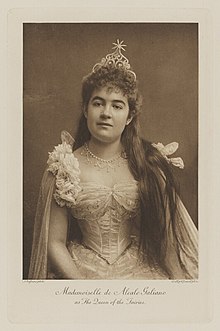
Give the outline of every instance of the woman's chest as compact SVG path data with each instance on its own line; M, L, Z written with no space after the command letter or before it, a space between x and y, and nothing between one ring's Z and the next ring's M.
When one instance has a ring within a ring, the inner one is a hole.
M129 169L128 165L127 160L123 160L119 162L121 163L116 164L106 163L97 163L93 163L91 164L82 159L81 161L80 159L80 183L94 182L98 184L106 186L110 188L115 187L113 186L121 182L125 183L126 182L130 182L134 180L134 178Z

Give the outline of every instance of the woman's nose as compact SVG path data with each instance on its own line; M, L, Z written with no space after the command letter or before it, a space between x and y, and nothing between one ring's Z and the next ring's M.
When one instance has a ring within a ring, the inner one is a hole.
M111 106L106 104L103 108L101 114L101 116L109 118L111 118L112 115L111 110Z

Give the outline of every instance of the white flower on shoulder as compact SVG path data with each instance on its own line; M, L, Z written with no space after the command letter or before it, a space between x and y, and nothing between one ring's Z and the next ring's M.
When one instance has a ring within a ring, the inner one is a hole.
M73 153L69 154L66 154L63 160L63 164L65 169L70 175L74 177L74 176L79 174L80 173L79 168L79 163L77 159L77 158L74 157Z
M62 171L59 171L56 177L56 191L54 195L55 199L60 206L68 205L66 206L68 207L72 207L75 205L77 196L81 189L79 185L79 178L74 178L73 182L72 179L67 173L63 173Z
M72 147L65 142L55 147L52 153L49 153L48 166L48 171L52 172L56 177L56 190L54 196L57 203L61 206L65 205L69 207L73 207L76 203L76 199L78 194L81 190L79 183L80 181L79 176L80 172L78 160L77 160L72 151Z
M72 154L72 149L70 145L65 142L61 143L63 144L60 144L54 148L53 152L49 153L49 158L47 162L50 168L50 166L52 166L50 170L52 172L57 170L56 167L57 163L63 162L64 159L66 155L71 154Z
M156 148L162 155L167 161L168 163L172 163L173 165L182 169L184 168L184 163L182 159L183 158L178 157L174 158L168 158L168 156L173 154L174 153L175 153L179 146L180 145L176 142L172 142L164 146L162 143L156 143L158 144L153 143L152 146Z

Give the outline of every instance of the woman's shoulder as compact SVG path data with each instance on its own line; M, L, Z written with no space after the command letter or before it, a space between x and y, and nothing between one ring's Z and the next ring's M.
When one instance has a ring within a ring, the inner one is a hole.
M61 144L64 148L64 152L70 153L70 152L75 156L73 157L78 158L80 155L83 149L83 146L80 147L76 149L75 148L73 153L73 148L75 143L75 139L73 137L68 131L64 130L62 131L61 132ZM56 150L56 145L55 148ZM71 151L70 149L71 147Z
M47 171L53 174L56 179L55 183L56 189L54 196L57 203L61 206L68 205L66 206L71 207L75 204L78 193L81 189L79 185L80 180L79 178L80 172L78 159L73 152L73 148L74 140L70 134L66 131L62 131L61 136L61 143L54 147L53 151L49 153L49 157L47 163L48 166Z
M56 175L58 171L64 171L70 172L75 174L79 174L80 170L79 169L79 164L77 159L73 150L74 138L66 131L62 131L61 134L61 143L55 146L52 152L49 152L49 157L47 162L49 171Z

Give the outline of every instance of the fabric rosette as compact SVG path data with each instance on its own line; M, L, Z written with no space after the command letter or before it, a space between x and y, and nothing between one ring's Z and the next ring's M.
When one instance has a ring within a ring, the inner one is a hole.
M66 142L62 142L62 144L60 144L54 148L53 152L49 153L49 158L47 162L48 166L48 170L56 176L56 190L54 194L54 198L59 205L63 207L65 205L71 208L76 204L76 199L81 189L79 185L80 180L79 177L80 172L79 165L77 158L73 154L71 145L67 144Z

